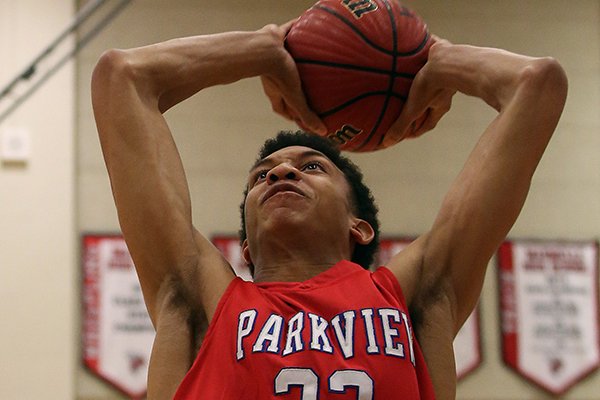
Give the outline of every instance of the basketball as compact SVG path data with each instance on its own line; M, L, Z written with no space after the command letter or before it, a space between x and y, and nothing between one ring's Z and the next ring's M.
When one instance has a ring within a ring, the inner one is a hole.
M320 0L312 7L303 13L287 34L286 47L296 62L301 79L303 90L310 106L320 117L327 127L329 138L343 150L358 152L376 151L383 148L382 143L386 133L398 117L407 98L414 76L426 62L432 40L425 23L418 15L394 0Z

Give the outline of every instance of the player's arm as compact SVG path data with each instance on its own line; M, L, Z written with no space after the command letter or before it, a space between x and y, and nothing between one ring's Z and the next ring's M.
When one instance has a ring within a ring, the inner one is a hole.
M452 344L454 337L478 300L489 260L514 223L525 201L534 172L555 129L566 99L567 81L563 70L555 60L548 58L534 58L517 55L502 50L453 45L441 40L431 48L429 61L415 79L406 108L394 129L405 137L417 136L434 126L443 113L454 91L481 98L499 112L479 139L458 176L452 184L431 229L393 259L389 265L399 280L410 308L416 335L423 349L438 399L455 398L454 362ZM423 125L413 124L424 114L429 116Z
M100 59L93 74L92 87L93 106L102 147L122 229L136 266L149 312L155 324L167 298L202 308L210 319L220 296L233 275L229 267L217 251L192 227L191 204L187 184L178 152L162 112L207 87L232 82L251 76L266 76L280 85L290 104L298 106L298 113L310 125L315 117L307 109L301 94L299 80L294 81L295 68L283 46L284 29L276 26L268 26L256 32L235 32L178 39L140 48L108 51ZM172 296L173 287L185 298ZM197 149L200 154L211 149Z
M207 87L233 82L246 77L260 76L271 81L296 117L308 125L320 124L320 120L306 107L295 65L282 44L288 26L279 27L272 25L255 32L235 32L178 39L134 49L108 51L100 59L94 71L92 82L92 100L100 139L122 230L135 264L148 310L157 332L149 372L149 398L171 398L191 364L199 343L199 335L207 321L211 319L219 299L234 275L230 267L217 250L193 227L190 196L181 160L163 113L171 107ZM199 156L212 149L198 148Z
M390 264L397 275L413 308L418 310L426 324L431 312L438 318L448 315L450 319L447 327L454 335L471 312L479 297L486 268L491 257L514 223L524 204L534 172L556 127L566 99L567 81L562 67L554 59L525 57L502 50L452 44L441 41L432 47L429 60L411 93L410 108L399 122L405 126L395 128L413 135L423 133L418 126L411 126L411 120L428 109L428 105L455 91L480 98L499 112L482 135L446 196L431 230L416 241L406 254L400 253ZM406 268L407 263L414 268Z

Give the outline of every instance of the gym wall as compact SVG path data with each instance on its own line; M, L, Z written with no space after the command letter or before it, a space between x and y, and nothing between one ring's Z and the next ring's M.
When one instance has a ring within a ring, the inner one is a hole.
M299 0L221 0L216 2L145 0L133 3L68 65L1 127L27 127L31 137L31 158L24 164L0 163L0 399L108 400L126 398L82 367L80 343L80 235L84 232L119 232L119 227L93 119L89 86L94 64L105 49L138 46L181 36L233 30L255 30L268 23L282 23L300 14L313 1ZM507 0L500 2L461 0L411 0L406 2L423 16L434 33L453 42L498 47L525 54L554 56L564 65L570 80L569 98L560 125L540 165L523 212L509 236L519 238L600 239L600 88L600 4L595 0ZM260 144L276 131L295 127L272 113L257 78L229 85L211 88L169 111L167 116L180 149L190 184L195 225L207 235L236 232L239 224L238 208L248 169ZM384 235L414 235L424 232L431 224L444 194L480 134L496 113L479 100L457 95L453 109L432 133L379 153L351 156L361 167L379 202ZM23 0L0 2L0 85L9 80L71 20L75 7L72 1L56 0L49 2ZM458 385L459 400L533 400L554 398L510 371L501 362L496 267L491 262L481 301L482 365ZM560 398L590 400L597 398L600 376L596 372Z
M567 71L570 81L569 99L562 120L536 175L532 190L524 209L510 236L518 238L594 239L600 234L600 180L600 135L600 4L593 1L545 0L470 1L415 0L407 2L425 18L433 32L454 42L505 48L512 51L539 56L550 55L559 59ZM171 110L167 114L187 170L193 204L193 217L198 228L206 234L236 233L239 222L238 207L247 171L261 142L278 130L294 127L271 112L257 78L230 85L211 88ZM98 146L89 103L89 78L95 60L106 48L138 46L179 36L234 30L253 30L271 22L282 23L296 16L313 2L270 0L251 2L226 0L201 4L193 1L168 2L149 0L132 4L114 24L85 50L79 59L78 102L79 165L77 188L79 197L78 218L81 230L114 231L118 228L107 177ZM455 97L454 110L444 118L436 130L417 140L407 142L377 154L361 154L353 157L362 167L380 205L384 233L390 235L414 235L424 232L431 224L445 192L481 133L496 113L479 100L459 95ZM501 359L497 285L495 266L491 263L482 298L481 332L484 363L458 385L458 398L476 400L521 400L550 398L546 393L528 383L504 366ZM79 397L87 399L106 399L118 395L80 368L77 378ZM596 374L568 392L564 399L595 399L600 377Z
M18 109L0 124L0 136L5 138L13 132L24 132L23 149L29 148L22 161L14 161L3 153L0 162L0 399L75 399L76 367L79 350L78 321L77 228L75 224L75 139L75 64L73 60ZM34 0L0 1L0 91L37 56L71 20L76 6L69 0L54 0L48 3ZM2 111L29 85L25 82L18 85L2 103Z

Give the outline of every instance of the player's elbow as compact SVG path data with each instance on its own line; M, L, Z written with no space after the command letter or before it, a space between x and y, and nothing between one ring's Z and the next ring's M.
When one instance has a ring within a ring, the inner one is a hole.
M92 95L102 95L118 88L122 84L124 80L131 79L133 75L133 70L126 51L116 49L112 49L103 53L99 59L92 73Z
M127 54L127 50L117 49L109 49L102 53L96 65L96 69L104 70L109 69L113 70L116 69L122 69L127 65L127 61L128 57Z
M565 72L562 66L556 59L550 57L536 58L524 68L521 74L521 84L526 90L530 90L537 98L539 103L543 103L545 107L561 112L567 97L568 85L568 80Z
M560 92L566 92L567 86L568 86L566 74L562 66L555 58L549 57L543 57L534 60L524 72L525 76L547 85L550 85Z
M93 109L100 136L110 135L123 130L107 129L108 126L113 126L115 122L122 122L126 120L127 111L131 111L131 104L138 104L142 97L149 93L148 85L140 78L142 75L136 66L136 60L129 50L110 49L101 55L92 73L91 86L91 96Z

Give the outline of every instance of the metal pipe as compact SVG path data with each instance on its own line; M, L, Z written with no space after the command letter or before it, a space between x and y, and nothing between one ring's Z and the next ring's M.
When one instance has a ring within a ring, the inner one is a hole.
M130 0L122 0L105 16L88 32L80 37L72 49L55 64L36 82L25 92L16 99L13 104L0 114L0 124L17 108L26 100L44 83L75 55L114 18L132 1ZM29 79L35 74L37 64L46 57L67 37L72 33L100 7L108 0L98 0L89 2L77 13L75 17L66 29L61 32L29 65L0 92L0 101L9 94L12 90L20 81Z

